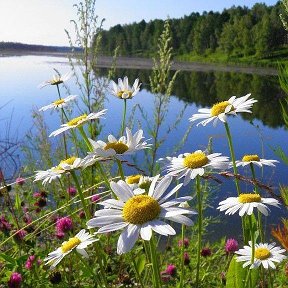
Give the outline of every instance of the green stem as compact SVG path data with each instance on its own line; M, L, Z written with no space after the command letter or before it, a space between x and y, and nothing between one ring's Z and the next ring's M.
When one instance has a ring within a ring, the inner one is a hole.
M260 237L261 242L263 243L264 237L264 235L262 225L262 215L258 210L257 214L258 213L257 217L258 219L258 226ZM254 167L252 163L250 163L250 167L252 175L254 182L255 192L260 195L260 192L258 187L256 183L256 176Z
M181 270L180 281L179 288L182 288L183 287L184 273L184 246L185 248L184 243L185 229L185 225L182 224L181 235L182 244L181 249Z
M133 256L131 252L131 254L130 257L133 264L134 269L136 274L141 287L144 288L145 288L143 281L140 274L139 274L135 260L134 254Z
M83 127L81 126L78 127L80 133L83 138L83 139L87 146L89 151L93 151L93 148L90 142L89 141L87 136L85 132Z
M125 178L122 165L121 160L117 159L116 160L119 170L119 173L121 177L122 180L125 181Z
M88 219L90 215L89 211L84 198L82 190L80 185L76 174L74 170L70 171L71 174L77 188L77 189L79 196L80 199L84 210L85 211L85 215L86 219Z
M239 184L238 177L237 179L238 171L236 165L235 155L232 140L232 138L229 127L227 122L224 123L224 124L226 131L228 141L230 152L232 162L233 166L233 170L235 175L235 183L238 195L239 196L241 192Z
M197 256L196 277L196 287L199 287L200 267L200 256L202 244L202 203L201 190L200 177L198 174L196 177L196 188L198 207L198 237Z
M102 287L102 286L98 278L97 274L95 274L92 268L93 266L88 265L84 259L76 252L75 254L80 261L84 264L84 266L89 273L95 277L93 277L94 279L92 280L95 280L97 284L98 287Z
M101 174L104 179L104 181L107 187L107 189L110 189L110 186L109 181L100 163L99 162L95 162L96 167L98 168Z
M125 125L126 119L126 113L127 105L127 101L128 100L124 99L124 106L122 120L121 130L121 134L119 135L123 136L124 132Z
M251 263L252 264L254 263L255 253L255 235L253 227L252 218L253 213L251 216L248 216L249 220L250 231L252 244L252 248ZM253 288L252 286L252 282L251 273L249 277L249 278L251 286L251 288Z
M149 242L150 246L150 250L152 263L154 283L154 288L160 288L161 283L159 267L157 259L156 246L155 248L154 238L152 234L151 240Z

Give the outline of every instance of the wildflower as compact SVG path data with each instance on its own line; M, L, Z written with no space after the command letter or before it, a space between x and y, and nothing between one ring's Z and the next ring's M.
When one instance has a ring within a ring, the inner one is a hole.
M111 91L112 94L118 98L123 99L130 99L134 97L139 91L140 90L141 82L139 85L139 79L137 78L134 82L133 86L131 88L129 85L127 76L125 76L123 80L119 78L118 81L118 85L113 81L112 80L112 85L113 87Z
M15 181L17 185L21 186L25 184L25 178L19 177L18 178L17 177Z
M262 168L264 165L269 166L275 167L275 164L273 163L279 163L279 161L275 160L271 160L261 159L258 155L254 154L255 155L244 155L241 161L236 161L236 166L243 166L243 167L247 165L252 164L256 165Z
M75 97L76 99L77 95L69 95L68 97L59 99L52 102L51 104L44 106L39 109L39 111L45 111L49 109L59 109L63 108L67 106L69 102L75 100Z
M5 232L9 232L11 229L11 225L6 219L4 215L1 215L0 220L0 231Z
M62 76L58 74L57 75L53 75L53 78L50 80L48 80L40 84L39 84L38 88L42 88L49 85L58 85L67 81L72 77L73 73L74 72L69 72L67 73Z
M166 270L165 269L166 274L167 274L173 277L176 276L177 272L177 270L176 266L172 264L168 264Z
M101 197L99 196L101 195L95 194L93 196L92 194L91 200L94 204L95 203L99 201Z
M203 108L198 110L199 114L194 114L190 119L189 117L190 123L201 119L205 119L198 123L197 126L201 124L204 126L212 121L214 126L216 126L218 119L225 123L227 119L227 115L232 115L236 116L237 113L244 112L251 113L250 109L251 109L254 103L258 101L253 98L248 100L251 94L246 95L236 99L236 96L232 96L228 101L224 101L213 105L211 109Z
M181 238L178 242L178 247L182 247L184 244L184 246L186 249L189 245L189 239L188 238L184 238L182 242L182 240Z
M99 112L95 113L90 113L89 115L85 114L79 116L73 119L66 123L61 125L61 128L58 129L52 132L49 136L49 137L54 136L56 136L70 129L77 128L75 127L80 127L85 123L89 121L101 118L106 113L107 109L104 109Z
M232 238L228 239L227 239L225 246L225 249L226 253L233 253L239 249L237 240L236 240Z
M84 219L85 217L85 212L84 211L80 211L78 215L80 219Z
M30 224L32 222L32 218L28 212L26 212L23 217L23 221L27 224Z
M241 194L237 197L230 197L223 201L219 203L219 207L217 209L221 210L222 211L226 210L225 214L232 215L236 213L239 209L239 216L241 216L241 218L244 214L251 215L253 212L253 208L257 208L259 212L260 212L266 216L268 216L268 211L271 211L270 210L266 205L266 204L274 206L279 208L279 201L273 198L262 198L259 194L253 193L249 193L251 194Z
M53 167L45 171L42 170L36 171L34 182L37 181L43 180L42 183L44 185L51 182L56 179L61 178L62 174L70 171L71 170L77 169L82 167L83 165L83 161L81 158L77 158L73 156L64 160L61 160L58 166Z
M94 237L83 229L78 233L74 237L69 239L69 240L62 243L61 247L60 247L54 251L49 253L47 257L43 260L48 262L44 263L47 264L52 264L50 268L50 269L54 269L56 266L64 257L75 249L80 254L84 257L88 258L89 257L85 249L87 246L98 240L99 239L92 238Z
M57 219L56 224L56 230L60 232L67 232L73 229L73 223L71 218L69 217L64 217Z
M127 177L126 176L125 182L134 190L134 194L142 194L146 192L148 192L150 186L154 177L150 177L141 175L139 174L135 174L137 175L131 175Z
M202 249L201 252L201 256L206 257L211 256L212 253L210 248L206 247Z
M184 260L184 265L189 265L190 263L190 258L188 253L186 252L184 252L184 258L183 256Z
M44 171L46 170L40 170L36 171L34 182L37 181L43 180L41 184L46 185L48 183L50 183L56 179L62 178L61 177L64 172L65 174L65 170L57 166L56 166Z
M103 141L94 141L90 138L89 140L93 148L93 152L88 152L88 156L84 158L83 162L86 163L83 165L88 166L94 164L98 160L102 158L108 158L113 156L117 158L121 158L122 156L127 155L134 153L139 150L149 148L150 144L147 144L143 139L143 130L138 130L133 136L130 129L126 128L126 137L122 136L118 141L113 135L108 135L108 142L106 143Z
M71 186L67 188L67 193L72 197L74 197L77 193L77 191L75 187Z
M25 268L28 270L32 270L31 269L36 258L35 255L30 255L32 256L29 256L25 264Z
M228 157L224 156L221 156L221 153L214 153L207 156L202 150L198 150L192 153L187 153L181 154L177 157L166 157L166 165L165 169L167 169L169 175L173 176L177 176L177 179L184 177L184 186L188 184L190 180L195 178L197 175L202 176L204 175L206 169L225 169L229 167Z
M25 236L29 233L25 230L23 229L21 229L17 231L17 234L15 234L15 239L16 241L20 241L24 240Z
M130 251L133 247L140 233L141 238L147 241L152 237L152 230L162 235L176 235L175 230L168 224L159 219L162 218L190 226L194 223L187 217L183 214L196 214L192 210L177 207L183 201L191 200L191 196L176 198L170 201L167 200L178 191L182 184L178 185L165 196L163 196L172 181L172 177L166 175L156 186L156 183L160 175L158 175L153 180L149 189L148 195L135 195L133 191L128 184L121 180L116 183L110 182L111 188L118 198L106 200L100 203L105 208L95 212L95 217L87 222L87 227L101 227L97 233L105 233L118 230L124 228L118 240L117 247L117 253L120 254Z
M160 272L161 280L165 283L169 282L171 280L171 276L169 275L167 275L166 271L167 270L163 271Z
M283 224L284 224L282 229L280 225L279 224L277 228L272 228L271 234L277 239L286 250L287 252L288 250L288 222L287 220L285 221L282 220Z
M10 277L9 281L7 283L9 288L20 288L21 286L22 279L22 275L21 274L17 272L13 272Z
M241 256L237 256L237 262L246 262L243 264L243 268L249 265L250 265L250 269L256 268L260 266L262 264L265 269L268 269L270 266L273 270L274 269L276 268L274 262L280 263L282 261L286 258L286 256L281 254L285 252L285 249L281 249L280 247L274 246L277 244L273 243L272 244L264 243L255 244L254 260L252 264L252 243L253 242L249 241L249 246L244 246L244 248L239 250L235 252L237 254Z
M57 230L55 236L59 239L63 239L65 237L65 233L64 232L59 230L58 232Z

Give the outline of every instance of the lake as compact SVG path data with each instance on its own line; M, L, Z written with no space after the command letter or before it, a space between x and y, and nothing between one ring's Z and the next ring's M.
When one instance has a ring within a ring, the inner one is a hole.
M277 76L270 76L232 72L205 72L188 71L181 72L176 82L169 106L168 116L161 132L161 136L167 136L166 141L159 151L157 158L175 155L200 149L204 150L212 136L213 152L220 152L224 155L229 155L229 151L224 126L220 123L215 127L208 125L204 127L194 125L184 145L178 152L173 154L173 149L183 137L190 124L188 118L202 107L209 107L217 102L229 99L232 95L241 96L251 93L258 101L253 107L253 115L244 114L229 118L229 123L232 135L237 159L241 159L244 154L257 154L266 159L278 159L271 148L281 145L287 153L288 132L284 128L279 101L284 95L279 86ZM52 77L55 67L62 75L70 70L66 58L40 56L0 57L0 88L1 126L0 139L4 139L8 123L10 123L10 134L22 141L28 130L33 129L32 111L50 103L58 98L55 87L49 86L42 89L37 88L38 84ZM154 95L150 92L149 81L149 70L121 69L117 71L117 78L127 75L131 83L137 76L143 84L140 93L128 102L128 114L135 105L140 104L147 112L148 118L152 119L153 111ZM121 125L122 109L123 102L107 93L106 107L108 110L101 135L104 141L109 133L116 133ZM273 186L277 194L279 184L288 185L287 174L287 166L280 162L275 169L266 167L262 170L256 168L259 179L264 183ZM215 206L229 195L237 195L232 180L227 180L218 175L217 179L223 180L223 185L215 187L214 196L207 211L208 215L219 215ZM225 224L223 229L230 232L228 237L237 237L238 230L234 222L239 220L238 216L221 216ZM43 112L50 132L59 127L59 120L56 113ZM268 223L279 223L279 217L284 215L284 209L272 208L271 216L269 216ZM176 129L166 135L167 127L173 124L177 116L186 104L187 107ZM67 83L71 89L71 94L77 94L77 89L71 78ZM252 187L246 183L242 183L242 191L251 191ZM141 114L136 112L134 121L141 121ZM99 72L101 77L105 77L106 70L101 68ZM218 225L214 236L223 234ZM249 176L247 170L243 169L238 171L245 175ZM183 193L189 193L189 185ZM145 137L145 125L143 125L144 135Z

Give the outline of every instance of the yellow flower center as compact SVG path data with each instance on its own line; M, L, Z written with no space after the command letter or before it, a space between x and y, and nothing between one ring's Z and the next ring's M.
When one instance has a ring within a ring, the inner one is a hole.
M257 161L261 161L260 160L259 156L255 154L256 155L244 155L242 159L243 162Z
M117 95L119 98L123 98L122 97L124 93L127 94L128 94L128 98L131 98L132 94L132 92L128 90L122 90L118 91Z
M61 164L64 164L73 165L73 164L77 158L74 156L67 159L63 160L60 161L59 165L53 168L53 170L57 171L58 170L64 170L61 166Z
M105 147L104 146L104 150L107 150L111 148L111 149L116 150L114 151L118 154L122 154L128 150L128 146L125 144L121 142L114 142L110 143L111 142L107 143Z
M86 113L82 115L71 120L66 124L69 126L73 126L78 125L79 122L87 118L87 114Z
M141 177L142 176L138 174L136 175L132 175L127 177L126 180L127 184L138 184Z
M230 105L231 105L228 101L224 101L213 105L211 109L211 116L217 116L222 113L224 113L227 106Z
M141 182L143 183L139 184L139 188L143 189L147 192L149 190L151 183L151 181L144 181L146 182Z
M262 260L264 260L270 257L271 253L267 248L261 247L260 248L256 248L255 251L255 258Z
M183 165L188 168L193 169L197 168L202 167L208 163L209 161L206 155L202 152L195 152L186 156L183 161Z
M63 80L60 79L60 77L58 77L53 79L50 81L51 86L52 85L57 85L63 83Z
M60 164L64 164L73 165L73 164L77 158L74 156L67 159L63 160L61 160Z
M66 101L64 99L60 99L55 101L52 103L56 106L58 106L64 103Z
M261 196L258 194L249 193L247 194L240 194L238 198L239 202L242 203L260 202L261 202Z
M61 246L62 253L65 253L71 250L82 242L81 241L79 238L75 237L72 237L74 238L70 238L67 242L64 242Z
M158 217L159 213L160 215L161 208L157 201L153 198L147 195L136 195L129 199L125 204L123 208L123 217L125 221L133 224L142 224L152 220Z

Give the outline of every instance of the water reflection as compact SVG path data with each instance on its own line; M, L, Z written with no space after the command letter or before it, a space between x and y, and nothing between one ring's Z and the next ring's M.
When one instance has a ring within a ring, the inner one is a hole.
M268 76L247 74L232 72L197 72L183 71L178 76L174 88L173 94L180 99L189 103L194 103L198 106L204 106L208 107L219 101L227 100L231 95L242 96L251 93L253 98L258 100L258 104L253 106L253 114L242 114L243 119L250 121L254 119L262 120L263 125L274 128L283 127L284 123L280 112L281 110L279 100L285 96L279 85L277 76ZM123 77L127 75L129 79L141 78L142 87L150 91L149 80L151 70L129 69L118 69L116 73L118 77ZM106 69L99 69L100 75L106 75Z

